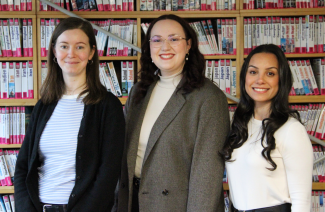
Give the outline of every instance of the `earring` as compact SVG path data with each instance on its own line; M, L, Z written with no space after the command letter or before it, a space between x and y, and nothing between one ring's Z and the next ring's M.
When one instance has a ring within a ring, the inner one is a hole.
M89 60L88 59L88 64L91 65L93 64L93 60ZM89 61L91 61L91 63L89 63Z
M152 62L153 64L153 59Z
M157 69L154 73L154 75L158 75L159 71L159 69Z
M185 58L188 62L189 53L187 53Z
M53 58L54 63L57 63L56 57Z

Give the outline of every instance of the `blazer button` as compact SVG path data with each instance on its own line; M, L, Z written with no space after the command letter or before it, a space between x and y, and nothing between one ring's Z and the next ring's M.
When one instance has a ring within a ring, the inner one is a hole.
M121 185L122 188L125 188L125 184L123 182Z
M75 194L72 194L71 197L75 197Z
M166 189L162 191L162 194L166 196L169 194L169 191Z

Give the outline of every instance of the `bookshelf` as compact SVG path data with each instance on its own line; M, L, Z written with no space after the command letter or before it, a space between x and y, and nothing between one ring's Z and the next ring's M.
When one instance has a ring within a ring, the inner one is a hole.
M203 20L217 18L237 18L237 38L237 51L236 55L221 55L205 56L206 60L229 59L236 60L237 70L237 74L236 78L237 86L236 97L239 98L239 76L240 68L244 60L247 56L244 53L244 18L249 17L284 16L325 15L325 8L291 9L257 9L249 10L243 9L243 1L236 0L236 10L226 11L169 11L165 12L161 11L140 11L140 1L134 1L136 11L110 12L89 11L81 12L72 12L82 18L91 19L132 19L137 20L137 34L138 46L141 46L141 23L158 17L164 14L174 14L189 20ZM32 11L16 12L11 12L1 11L0 19L11 18L31 18L33 22L33 57L0 57L0 61L22 61L33 60L34 76L34 99L0 99L0 106L31 106L35 105L39 98L39 90L41 83L41 62L48 59L45 57L41 57L40 50L40 19L45 18L67 18L68 16L58 11L39 11L39 0L32 0ZM308 103L325 102L325 96L289 96L289 103ZM100 57L100 61L135 61L137 69L136 70L140 69L140 62L141 53L136 56L118 57ZM325 53L312 53L308 54L286 54L286 58L312 58L325 57ZM313 183L313 190L325 190L325 183ZM13 193L13 186L7 187L0 187L0 193ZM0 145L0 148L20 148L21 145ZM119 98L122 104L125 104L127 98ZM225 190L229 189L228 184L222 184ZM229 99L228 104L236 104Z

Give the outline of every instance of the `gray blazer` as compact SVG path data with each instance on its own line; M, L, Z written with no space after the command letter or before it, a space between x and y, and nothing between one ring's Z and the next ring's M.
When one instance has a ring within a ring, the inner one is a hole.
M222 148L229 129L229 116L227 100L222 91L210 81L206 79L203 87L194 90L190 93L185 95L175 91L159 116L152 129L149 138L143 162L139 195L140 212L224 212L223 186L222 181L224 169L224 163L218 153ZM134 86L125 106L126 118L126 146L123 157L118 199L118 212L131 212L133 183L140 131L146 109L153 89L156 83L152 83L145 97L139 104L135 104L133 95L139 87Z

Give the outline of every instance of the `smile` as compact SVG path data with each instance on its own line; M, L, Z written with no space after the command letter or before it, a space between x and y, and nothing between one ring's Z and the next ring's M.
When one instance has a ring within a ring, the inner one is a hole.
M259 92L263 92L268 90L270 89L262 88L254 88L252 89Z
M169 59L173 57L175 55L169 54L167 55L160 55L161 58L165 59Z

